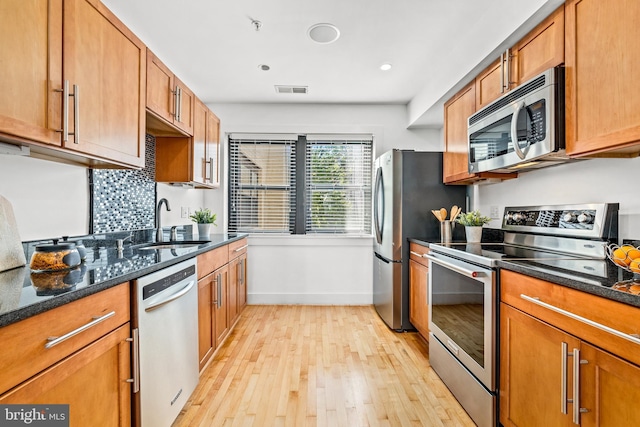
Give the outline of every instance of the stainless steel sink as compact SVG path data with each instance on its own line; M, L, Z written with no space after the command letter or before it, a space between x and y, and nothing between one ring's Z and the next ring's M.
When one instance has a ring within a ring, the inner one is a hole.
M137 248L139 250L147 250L170 249L174 249L195 247L210 242L210 240L196 240L194 241L178 241L160 242L156 242L145 244Z

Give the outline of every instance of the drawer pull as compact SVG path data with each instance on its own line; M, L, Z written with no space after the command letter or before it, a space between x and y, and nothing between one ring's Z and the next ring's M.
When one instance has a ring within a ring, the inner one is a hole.
M248 244L246 244L242 246L235 249L234 252L238 252L248 247Z
M520 297L525 300L563 315L591 326L600 330L640 345L640 339L634 336L630 335L583 317L541 301L538 297L531 297L524 294L520 294Z
M116 313L114 310L102 316L98 317L94 316L92 321L66 334L59 337L48 337L47 340L48 341L45 345L46 350L47 349L51 348L72 337L102 322L115 315Z
M410 254L423 258L421 257L425 257L426 254L421 254L414 251L410 251Z

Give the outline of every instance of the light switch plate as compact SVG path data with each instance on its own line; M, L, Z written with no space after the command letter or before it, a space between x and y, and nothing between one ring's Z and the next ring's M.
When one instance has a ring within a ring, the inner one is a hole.
M187 218L189 210L188 207L184 207L181 207L181 218Z
M499 219L500 217L498 206L491 206L490 209L490 218L495 219Z

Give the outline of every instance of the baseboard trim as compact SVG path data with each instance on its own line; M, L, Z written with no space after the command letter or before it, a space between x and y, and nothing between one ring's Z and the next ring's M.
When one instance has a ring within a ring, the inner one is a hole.
M347 305L369 305L373 304L373 298L372 294L282 294L278 293L268 294L253 294L249 293L247 297L247 303L255 305Z

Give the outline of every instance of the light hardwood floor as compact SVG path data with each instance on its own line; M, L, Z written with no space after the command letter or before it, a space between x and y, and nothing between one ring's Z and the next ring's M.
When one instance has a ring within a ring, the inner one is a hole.
M323 426L340 427L363 426L475 426L429 365L427 345L417 333L397 333L390 331L380 319L372 306L248 306L230 335L201 376L199 385L173 426Z

